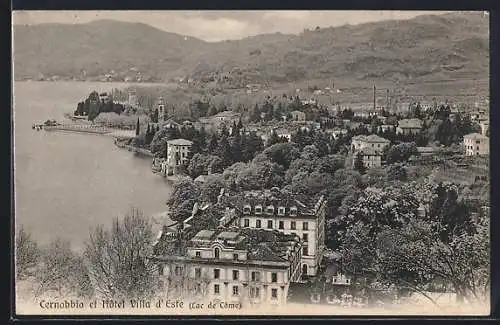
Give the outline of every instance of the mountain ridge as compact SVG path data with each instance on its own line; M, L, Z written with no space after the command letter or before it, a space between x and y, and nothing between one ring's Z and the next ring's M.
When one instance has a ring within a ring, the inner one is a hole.
M487 78L489 73L489 21L477 13L454 13L437 15L423 15L407 20L391 20L308 30L297 35L277 33L251 36L238 40L212 42L168 32L146 24L101 20L75 25L56 24L52 23L29 26L14 25L14 62L16 79L37 79L40 75L79 78L102 78L105 74L121 80L131 76L137 78L138 73L144 81L164 81L179 78L228 84L234 87L243 87L249 83L282 83L339 78L375 82L381 79L397 82L422 79L457 78Z

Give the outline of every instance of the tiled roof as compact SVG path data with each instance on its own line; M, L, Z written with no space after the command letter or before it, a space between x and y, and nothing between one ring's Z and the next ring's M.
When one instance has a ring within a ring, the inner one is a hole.
M319 198L314 198L312 199L306 196L296 194L275 188L269 190L257 190L244 192L225 198L225 200L233 203L238 209L243 210L244 206L249 205L253 208L258 205L262 206L263 214L265 213L266 207L273 206L276 214L278 211L278 207L285 207L287 215L291 207L297 207L297 215L304 214L314 214L314 207Z
M489 139L489 138L481 134L477 133L472 133L464 136L464 139L481 140L485 140Z
M374 134L372 134L368 136L363 135L359 135L352 138L352 140L357 140L370 143L389 143L390 141L386 139L381 137Z
M173 139L175 140L171 140L167 141L167 144L185 146L191 146L193 142L185 139Z
M403 128L421 128L422 126L422 121L418 119L403 119L398 122L398 127Z

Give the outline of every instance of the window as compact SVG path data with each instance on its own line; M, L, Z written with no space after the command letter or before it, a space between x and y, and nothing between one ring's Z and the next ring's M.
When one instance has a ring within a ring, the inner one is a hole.
M249 219L244 219L244 227L249 227Z
M249 205L245 205L243 209L243 213L246 214L250 214L251 210L251 207Z
M305 233L303 235L303 241L306 242L308 241L308 235L309 234Z
M197 257L201 257L201 252L200 251L196 251L195 256Z
M219 284L215 284L214 287L214 292L215 294L219 294L220 292L220 286Z
M163 266L159 266L159 267L158 271L160 276L162 276L164 274L164 270Z
M276 283L277 281L277 273L273 273L275 272L271 273L271 282Z
M267 223L267 227L268 229L272 229L273 227L273 221L272 220L268 220Z
M308 222L303 222L303 230L308 230Z
M232 276L233 280L238 280L239 278L239 271L237 270L233 270L233 278Z
M333 279L334 284L335 283L337 282L337 278L335 276Z
M262 212L262 206L259 205L255 207L255 214L261 214Z
M220 269L214 269L214 279L219 279L220 277Z
M479 150L479 146L477 146L477 150Z
M178 276L182 274L182 267L178 266L175 267L175 271L174 271L176 276Z
M256 220L256 228L261 228L261 220Z
M290 228L293 230L297 229L296 228L296 222L295 221L291 221Z
M238 255L239 254L235 253L233 255L233 260L238 260Z
M201 279L201 268L195 268L195 278L199 279L200 277Z
M238 296L239 294L239 288L236 284L234 287L233 285L232 292L233 292L233 296Z
M266 208L266 212L269 214L273 214L274 212L274 208L273 206L269 206Z
M303 247L303 251L302 254L303 256L307 256L308 254L308 247Z
M292 216L296 216L297 214L297 208L295 207L291 207L290 210L290 215Z
M214 251L214 255L215 259L219 259L220 257L220 250L219 248L215 248Z
M279 207L278 210L278 215L284 215L285 213L285 207Z
M279 229L284 229L284 221L279 221Z
M251 280L254 281L260 281L260 272L252 272L251 275Z
M277 290L276 288L272 288L271 291L271 295L273 299L277 299Z
M250 297L253 298L259 298L260 294L260 288L256 287L251 287L250 290Z
M480 141L478 140L477 139L476 144L480 144Z

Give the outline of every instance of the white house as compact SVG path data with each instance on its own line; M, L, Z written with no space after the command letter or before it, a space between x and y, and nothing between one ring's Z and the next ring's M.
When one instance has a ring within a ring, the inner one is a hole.
M489 155L489 138L481 134L477 133L472 133L464 136L464 140L465 152L466 156L472 156Z

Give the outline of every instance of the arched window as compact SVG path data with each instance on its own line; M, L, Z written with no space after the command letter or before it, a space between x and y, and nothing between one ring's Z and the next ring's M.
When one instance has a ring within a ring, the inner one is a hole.
M219 259L220 257L220 250L219 248L215 248L214 251L214 255L215 259Z

